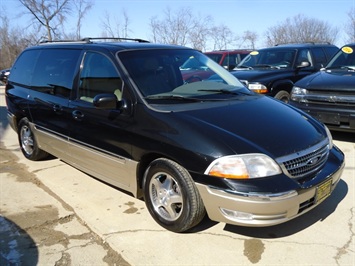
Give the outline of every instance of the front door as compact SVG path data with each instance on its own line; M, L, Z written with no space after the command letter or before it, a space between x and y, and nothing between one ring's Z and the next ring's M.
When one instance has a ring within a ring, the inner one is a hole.
M123 84L122 80L112 60L103 54L95 52L87 52L84 58L81 71L77 98L69 104L71 112L71 120L70 137L69 142L74 164L79 168L105 181L129 191L134 191L136 185L135 178L136 162L131 160L131 146L128 140L129 136L126 132L127 123L127 119L122 116L118 108L109 110L96 108L93 104L93 99L96 95L109 93L117 96L117 105L121 99Z

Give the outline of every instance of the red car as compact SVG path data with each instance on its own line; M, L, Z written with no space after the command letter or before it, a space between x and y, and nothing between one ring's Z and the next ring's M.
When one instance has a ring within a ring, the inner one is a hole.
M235 50L222 50L207 52L203 53L228 70L232 70L238 65L241 60L249 54L252 50L244 49L239 49Z

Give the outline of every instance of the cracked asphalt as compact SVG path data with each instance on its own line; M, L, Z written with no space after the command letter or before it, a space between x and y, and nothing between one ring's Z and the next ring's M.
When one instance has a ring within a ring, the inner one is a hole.
M300 217L281 225L263 228L247 228L212 222L207 218L193 232L182 234L173 233L165 230L154 222L142 201L134 198L124 192L101 182L54 158L50 160L35 162L28 161L22 155L18 146L16 134L7 124L4 91L0 89L0 265L150 265L342 265L355 265L354 223L355 203L355 134L332 132L336 143L346 155L346 165L342 178L333 194L316 208Z

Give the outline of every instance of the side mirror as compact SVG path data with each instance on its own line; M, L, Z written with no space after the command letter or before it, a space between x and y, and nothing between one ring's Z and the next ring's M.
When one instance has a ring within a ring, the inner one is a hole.
M117 107L117 98L115 94L108 93L106 94L99 94L95 96L93 100L93 104L96 108L103 109L116 109Z
M296 67L298 68L302 68L309 67L310 66L310 62L308 61L303 61Z

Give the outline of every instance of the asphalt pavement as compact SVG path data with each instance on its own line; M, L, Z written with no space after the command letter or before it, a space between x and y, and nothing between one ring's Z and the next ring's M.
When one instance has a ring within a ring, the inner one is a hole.
M212 222L207 218L192 232L180 234L170 232L157 225L149 214L143 201L134 198L125 192L110 186L85 174L55 158L39 162L28 161L22 155L18 146L17 136L7 123L3 88L0 88L0 164L0 265L284 265L355 265L354 223L355 201L355 134L333 132L334 141L346 155L346 164L342 178L332 195L316 208L302 216L284 224L262 228L253 228L241 227Z

